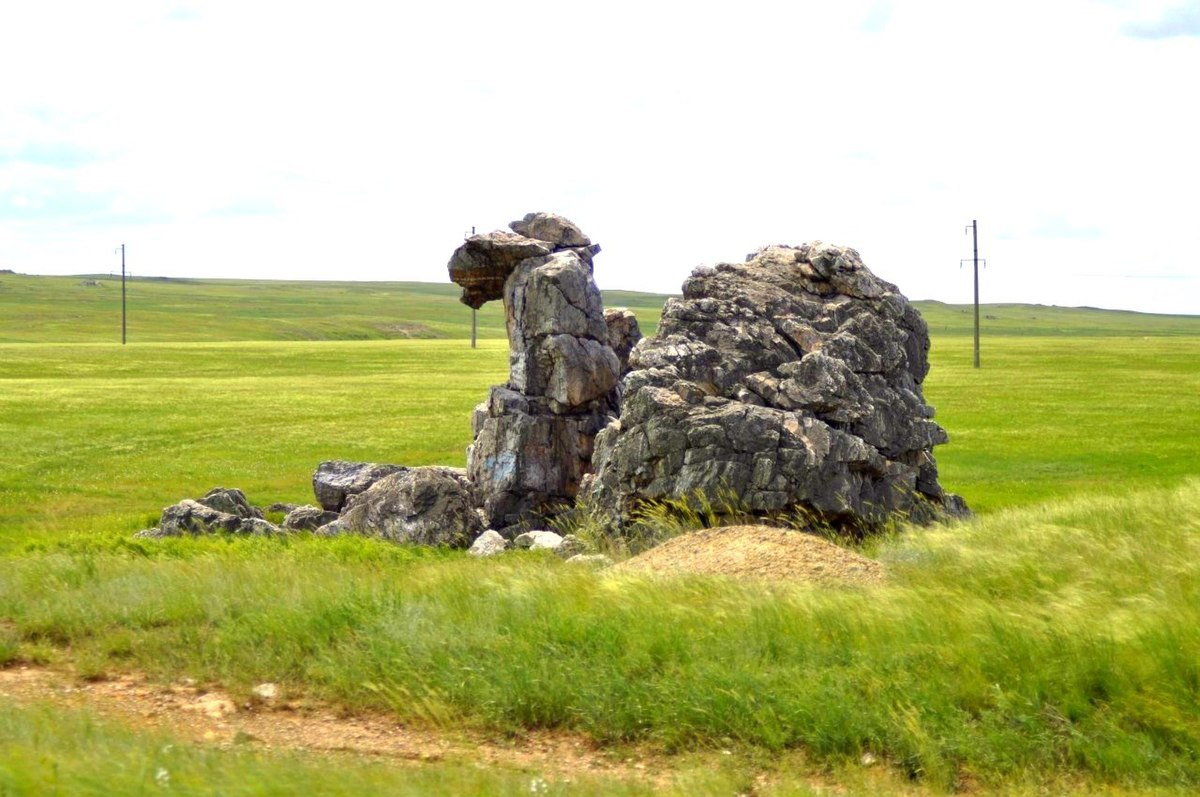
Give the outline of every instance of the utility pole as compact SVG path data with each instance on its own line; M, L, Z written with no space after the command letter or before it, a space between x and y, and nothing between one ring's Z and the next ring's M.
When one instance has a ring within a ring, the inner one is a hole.
M979 296L979 271L980 261L978 247L977 220L973 220L971 225L965 228L972 233L973 241L974 293L974 336L973 365L976 369L980 368L980 319ZM960 260L960 266L966 260ZM982 261L986 266L986 260Z
M974 296L974 357L973 362L974 368L980 368L980 322L979 299L979 285L977 220L972 220L973 246Z
M126 345L127 335L126 288L125 244L121 244L121 248L122 264L121 262L122 272L122 345Z
M477 345L477 309L472 307L471 334L471 348L475 349ZM472 226L470 235L475 236L475 226Z

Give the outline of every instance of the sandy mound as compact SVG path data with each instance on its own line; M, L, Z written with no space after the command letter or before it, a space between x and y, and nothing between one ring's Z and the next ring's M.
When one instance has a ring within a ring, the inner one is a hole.
M682 535L616 566L613 571L664 574L704 574L837 584L869 585L881 583L885 576L880 563L806 533L763 526L732 526L697 531Z

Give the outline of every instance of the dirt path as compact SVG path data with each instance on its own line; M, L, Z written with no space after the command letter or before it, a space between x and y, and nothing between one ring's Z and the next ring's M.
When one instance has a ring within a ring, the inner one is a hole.
M588 738L578 734L532 732L507 741L477 733L409 727L382 713L362 713L344 717L328 706L304 702L290 702L271 697L269 684L255 688L265 694L239 706L228 694L185 682L169 685L155 684L138 675L125 675L102 681L84 682L63 671L27 666L0 669L0 698L23 704L46 701L87 709L137 728L165 730L183 739L224 748L247 744L264 749L350 754L414 762L461 760L489 767L534 771L558 777L587 774L668 785L671 766L665 757L645 751L624 754L599 750Z

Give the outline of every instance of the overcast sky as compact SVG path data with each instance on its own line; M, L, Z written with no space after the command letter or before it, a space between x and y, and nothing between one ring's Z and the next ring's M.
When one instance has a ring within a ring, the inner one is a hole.
M25 1L0 5L0 268L45 275L120 270L114 247L126 242L130 271L140 275L447 281L445 263L467 229L497 229L532 209L568 215L604 248L595 265L600 287L673 292L696 264L735 260L763 244L821 240L857 247L872 270L915 299L971 302L969 223L979 219L983 299L1200 314L1200 100L1200 0L1144 0L737 2L332 2Z

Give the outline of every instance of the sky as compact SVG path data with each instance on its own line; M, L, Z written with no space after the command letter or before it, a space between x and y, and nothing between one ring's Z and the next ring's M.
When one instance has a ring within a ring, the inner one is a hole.
M603 247L594 271L601 288L674 292L699 264L739 261L761 245L819 240L857 248L870 268L913 300L972 301L971 220L978 220L982 302L1020 302L1200 315L1200 100L1200 0L1088 0L756 2L534 2L338 3L42 0L0 5L0 268L35 274L119 273L122 242L131 274L145 276L448 281L445 263L468 230L492 231L535 209L565 214Z

